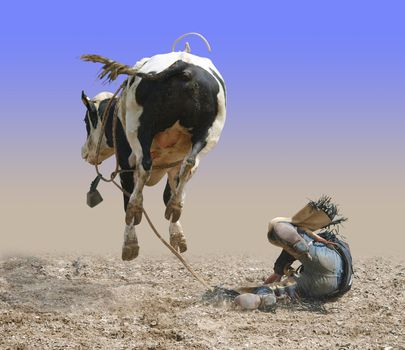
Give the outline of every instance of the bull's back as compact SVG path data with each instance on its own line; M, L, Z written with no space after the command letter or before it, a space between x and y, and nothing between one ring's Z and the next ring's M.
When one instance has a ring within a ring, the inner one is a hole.
M218 112L218 96L220 89L218 82L214 77L203 68L187 63L185 69L169 77L162 80L152 80L142 79L137 88L135 94L136 101L138 105L142 106L143 112L140 118L141 124L149 124L155 132L160 132L172 126L177 122L184 128L189 129L209 127L213 123Z

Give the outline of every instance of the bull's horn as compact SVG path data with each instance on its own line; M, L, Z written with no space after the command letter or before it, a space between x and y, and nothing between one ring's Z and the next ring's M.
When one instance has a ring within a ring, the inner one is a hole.
M82 90L81 98L83 103L86 107L88 109L89 113L95 114L97 117L97 110L95 105L93 101L91 101L89 97L85 94L84 90Z

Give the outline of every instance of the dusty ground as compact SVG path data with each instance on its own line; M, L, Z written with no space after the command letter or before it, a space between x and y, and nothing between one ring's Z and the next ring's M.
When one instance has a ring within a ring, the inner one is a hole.
M404 308L405 264L397 259L393 261L380 258L355 261L355 277L353 290L339 301L322 304L279 305L274 312L266 313L258 311L246 312L236 310L231 304L213 305L202 301L203 288L191 278L185 269L171 256L149 258L141 257L130 263L124 263L116 257L62 256L42 256L38 257L7 257L0 260L0 349L246 349L311 349L315 348L344 349L405 349L404 330ZM258 281L269 272L269 260L245 257L211 257L189 259L193 266L213 285L238 286Z

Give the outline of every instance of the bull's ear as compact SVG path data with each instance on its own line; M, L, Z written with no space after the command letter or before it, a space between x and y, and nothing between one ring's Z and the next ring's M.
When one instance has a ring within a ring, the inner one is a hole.
M86 107L88 109L89 113L97 115L97 111L93 101L92 102L83 90L82 93L81 98L83 103Z

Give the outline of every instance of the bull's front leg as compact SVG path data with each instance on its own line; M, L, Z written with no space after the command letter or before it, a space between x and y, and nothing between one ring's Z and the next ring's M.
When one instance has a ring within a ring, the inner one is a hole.
M139 247L135 229L135 226L131 223L126 225L124 233L124 242L122 248L122 260L129 261L134 259L138 256L139 252ZM132 173L123 173L119 175L121 179L121 184L124 190L129 193L132 193L134 188L134 178ZM128 206L129 198L124 193L124 208L126 212ZM129 169L129 167L126 168Z
M135 176L135 187L129 199L128 205L126 211L126 224L129 225L133 224L138 225L141 221L142 217L143 203L143 193L142 195L143 188L147 180L150 175L150 171L145 170L140 164L137 164L137 168Z
M124 235L124 241L122 249L122 260L127 261L133 260L134 259L138 256L139 252L139 246L136 234L135 227L133 224L129 224L131 225L126 225Z
M134 174L135 187L130 197L126 211L126 224L129 225L133 224L137 225L141 222L143 207L143 198L142 191L151 174L152 162L150 151L151 143L152 145L153 135L147 130L141 126L138 131L136 140L131 140L130 145L131 143L132 150L136 158L136 170Z
M184 202L185 194L185 186L188 181L191 177L197 168L199 163L198 153L205 147L206 143L203 141L199 141L194 143L191 151L187 157L184 160L181 166L178 176L178 183L176 189L172 195L168 203L166 208L165 215L166 219L174 223L178 221L181 215L182 210Z

